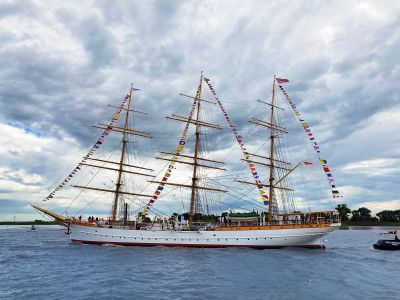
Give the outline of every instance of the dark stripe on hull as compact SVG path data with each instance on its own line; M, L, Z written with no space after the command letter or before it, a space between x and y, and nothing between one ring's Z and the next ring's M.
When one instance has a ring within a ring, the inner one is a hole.
M156 246L171 247L182 247L205 248L231 248L229 247L238 248L243 248L266 249L279 249L289 247L303 248L316 249L325 249L325 245L296 245L290 246L268 245L224 245L202 244L176 244L168 243L170 244L156 243L140 243L118 242L92 241L76 240L72 239L71 240L73 243L88 244L107 245L105 244L128 246L154 247Z

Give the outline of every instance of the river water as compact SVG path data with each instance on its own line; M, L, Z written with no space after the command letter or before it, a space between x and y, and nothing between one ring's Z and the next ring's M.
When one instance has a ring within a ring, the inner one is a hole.
M377 240L382 229L354 230L338 230L328 235L325 250L297 249L262 250L244 249L199 249L155 247L151 248L137 247L87 245L71 244L59 226L41 226L37 232L28 232L27 228L4 226L0 226L0 299L182 299L400 299L400 251L381 251L373 249L372 244Z

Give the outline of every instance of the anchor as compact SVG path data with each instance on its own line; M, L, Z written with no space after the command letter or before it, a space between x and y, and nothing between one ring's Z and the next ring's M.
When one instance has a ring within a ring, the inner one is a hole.
M66 228L67 226L67 231L63 232L66 234L69 235L71 234L70 226L70 222L68 222Z

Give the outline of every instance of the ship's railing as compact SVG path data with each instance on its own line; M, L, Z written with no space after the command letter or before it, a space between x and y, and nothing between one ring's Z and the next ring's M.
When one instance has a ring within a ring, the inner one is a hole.
M271 226L294 225L302 225L325 224L330 224L341 223L340 218L336 217L331 218L319 217L318 218L304 219L290 219L274 220L270 222L260 219L256 221L232 221L228 218L218 223L218 227L230 227L235 226L235 227L258 226Z
M191 230L214 230L218 227L238 227L261 226L273 226L296 225L332 224L336 223L340 223L340 218L336 215L325 217L310 215L304 218L293 218L286 216L277 216L273 221L269 222L260 217L253 220L249 220L243 217L243 220L238 220L241 218L235 217L234 220L228 217L222 218L216 222L194 221ZM189 230L188 222L187 220L181 221L172 220L149 223L139 223L132 221L130 221L125 224L121 222L113 223L112 222L99 219L88 223L85 219L80 222L76 218L74 223L78 223L101 227L133 229L148 230L164 230L185 231Z

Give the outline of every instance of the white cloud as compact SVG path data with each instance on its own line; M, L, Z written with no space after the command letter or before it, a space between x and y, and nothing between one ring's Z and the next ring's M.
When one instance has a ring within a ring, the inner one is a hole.
M400 157L400 136L397 129L400 128L400 107L397 106L372 115L358 125L358 129L354 131L347 137L335 143L335 147L343 157L348 157L347 161L350 160L357 160L357 163L351 163L345 167L346 172L352 169L358 171L370 168L376 173L378 167L387 168L395 168L394 164L400 160L392 157ZM390 172L395 171L390 169Z
M355 186L346 185L340 187L340 190L345 197L351 199L351 198L360 197L365 197L365 195L374 196L379 195L380 191L364 188L365 187Z
M54 181L65 175L65 170L78 158L82 155L74 139L59 140L55 138L39 136L37 134L28 132L23 129L4 124L0 124L0 143L2 146L0 149L0 158L2 162L2 166L0 169L0 181L1 199L7 199L14 198L34 201L39 199L40 195L46 193L50 187L58 183Z
M358 204L357 208L362 207L366 207L371 210L372 213L375 214L381 211L386 210L399 210L400 208L400 199L395 199L397 200L387 200L375 201L371 201L360 203Z
M343 171L350 174L360 174L364 175L368 177L374 176L393 175L399 173L400 171L399 167L400 159L387 159L383 158L381 159L376 159L370 160L360 161L353 163L348 164L342 167Z

